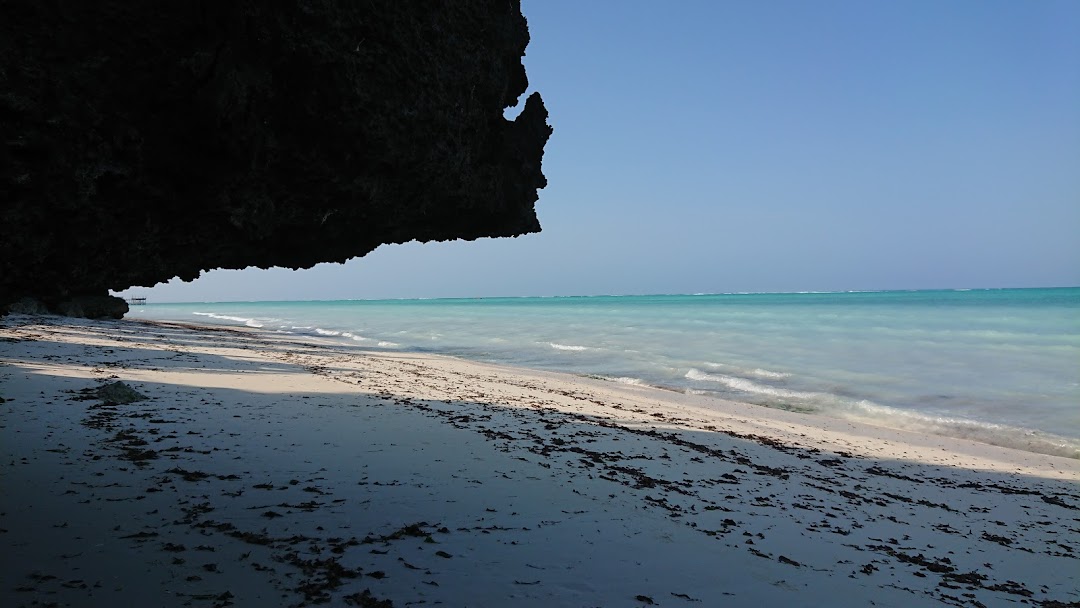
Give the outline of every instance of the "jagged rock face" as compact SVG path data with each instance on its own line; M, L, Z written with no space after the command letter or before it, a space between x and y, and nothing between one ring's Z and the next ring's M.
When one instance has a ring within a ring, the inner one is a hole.
M189 281L206 269L280 266L298 268L360 256L385 243L519 235L540 230L533 206L546 182L541 170L542 150L551 131L542 99L533 93L515 121L504 120L503 109L515 105L528 86L521 60L529 35L518 0L456 0L452 2L316 0L282 3L181 0L66 2L12 0L0 5L0 306L31 295L52 306L73 296L156 283L177 276Z

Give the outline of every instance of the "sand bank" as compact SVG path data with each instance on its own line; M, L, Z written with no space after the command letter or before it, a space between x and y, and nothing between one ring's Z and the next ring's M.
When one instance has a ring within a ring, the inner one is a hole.
M1080 602L1080 461L603 381L408 353L370 352L278 334L175 325L8 317L0 328L0 491L0 601L4 605L71 605L254 606L311 604L327 600L336 605L561 606L917 605L942 602L962 606ZM102 401L94 390L120 380L148 398L125 405Z

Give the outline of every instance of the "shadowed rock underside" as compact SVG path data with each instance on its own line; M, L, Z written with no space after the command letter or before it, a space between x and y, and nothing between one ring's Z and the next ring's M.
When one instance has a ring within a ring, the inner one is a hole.
M54 311L74 297L100 295L135 285L150 285L176 277L191 281L206 269L280 266L298 268L365 255L380 244L520 235L540 230L533 205L546 181L541 171L542 150L551 131L542 99L534 93L515 120L504 119L504 108L515 106L528 85L521 59L530 36L518 0L457 0L453 2L315 0L293 3L169 1L152 3L15 0L0 5L0 306L32 295Z

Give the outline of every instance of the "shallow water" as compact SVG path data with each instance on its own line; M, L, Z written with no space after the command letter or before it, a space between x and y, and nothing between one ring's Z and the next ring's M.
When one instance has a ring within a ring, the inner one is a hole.
M360 348L430 352L492 362L605 377L618 382L644 384L909 429L963 437L1040 452L1080 457L1080 288L1038 289L528 298L160 304L133 307L128 317L261 327L268 330L329 337Z

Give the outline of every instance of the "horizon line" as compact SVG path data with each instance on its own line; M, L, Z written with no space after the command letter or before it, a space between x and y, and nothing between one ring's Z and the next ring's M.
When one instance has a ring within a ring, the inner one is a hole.
M407 301L468 300L499 299L543 299L576 298L631 297L677 297L763 295L808 295L915 292L948 292L1059 289L1078 289L1080 285L1060 285L1058 286L1023 287L993 287L882 289L820 290L778 291L741 291L719 292L669 293L585 294L563 295L505 295L471 296L407 297L363 298L296 299L238 300L201 300L152 302L152 304L234 304L267 303L350 302ZM126 301L142 296L133 295L125 296L117 295L127 290L109 293Z

